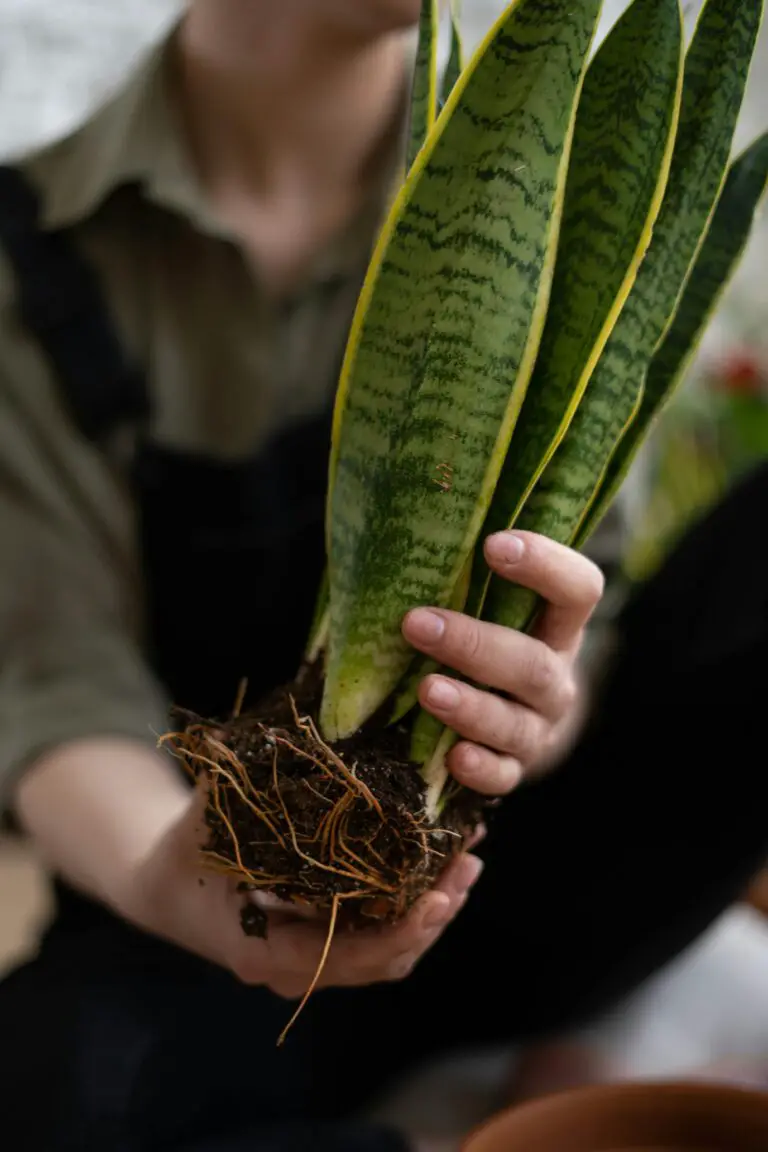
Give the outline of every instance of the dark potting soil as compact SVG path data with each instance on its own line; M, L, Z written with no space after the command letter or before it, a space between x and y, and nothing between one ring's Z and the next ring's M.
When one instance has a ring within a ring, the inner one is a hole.
M484 801L467 790L456 788L435 824L426 815L424 782L407 755L409 734L405 727L373 727L330 747L320 737L315 722L319 697L319 679L311 669L249 711L224 723L209 723L187 715L185 729L171 737L172 747L196 777L204 772L210 785L206 821L209 836L203 852L205 866L231 876L241 891L265 890L285 901L309 904L318 909L336 909L339 925L353 927L398 920L435 881L480 822ZM245 901L240 920L247 935L265 936L268 918L254 904Z

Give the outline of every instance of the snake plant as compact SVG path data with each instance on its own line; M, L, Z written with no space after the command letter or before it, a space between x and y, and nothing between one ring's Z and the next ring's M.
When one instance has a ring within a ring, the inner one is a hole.
M351 735L390 702L398 719L415 708L415 686L426 667L400 636L403 615L416 605L449 605L516 628L529 628L537 610L534 596L489 574L477 545L486 532L514 525L581 546L600 517L662 404L666 402L746 238L765 183L765 141L729 169L732 141L762 14L762 0L707 0L686 53L679 0L634 0L593 55L592 47L601 12L601 0L513 0L463 68L457 6L453 6L450 63L441 87L437 74L438 9L435 0L423 0L407 153L408 171L379 235L354 317L337 394L331 450L327 515L328 576L316 647L324 648L324 684L319 726L329 742ZM418 750L435 800L443 779L443 760L454 736L413 711ZM717 205L730 221L725 234L741 238L724 252Z

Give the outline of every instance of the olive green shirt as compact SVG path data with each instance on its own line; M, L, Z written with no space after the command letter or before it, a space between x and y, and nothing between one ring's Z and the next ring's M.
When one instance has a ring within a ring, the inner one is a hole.
M149 433L157 443L232 460L249 455L280 428L325 406L331 396L358 288L392 183L395 157L389 155L362 213L319 257L288 309L277 306L260 284L258 269L206 203L175 119L166 44L145 60L123 89L71 136L20 162L41 197L43 227L69 230L76 245L97 270L117 333L146 373L152 411ZM128 470L133 429L125 427L105 450L86 441L69 418L46 358L17 318L15 277L0 251L0 788L45 750L74 739L102 735L129 737L152 744L166 724L168 701L142 654L142 579Z

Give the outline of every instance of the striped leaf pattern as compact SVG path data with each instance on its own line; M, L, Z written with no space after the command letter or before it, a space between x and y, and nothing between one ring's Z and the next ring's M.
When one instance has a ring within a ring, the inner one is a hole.
M630 291L647 248L666 187L680 104L684 63L682 14L678 0L636 0L606 37L588 71L577 118L553 288L539 356L483 532L487 534L514 524L523 504L566 431ZM488 578L487 566L478 562L476 581L468 611L478 613Z
M687 55L680 120L667 190L648 251L631 292L567 432L516 521L519 528L541 532L565 544L573 544L619 440L639 408L650 359L669 326L719 196L762 13L762 0L707 0ZM485 618L516 628L527 628L535 609L536 599L526 590L491 577L484 612Z
M449 8L450 14L450 45L448 61L442 83L440 103L442 107L453 89L464 67L463 50L463 42L461 28L461 0L450 0Z
M768 178L768 132L756 140L732 165L716 210L670 328L650 365L639 410L615 452L595 503L575 542L581 547L597 525L610 504L655 419L669 400L692 358L709 319L729 281L746 246L757 209L764 195Z
M683 25L678 0L636 0L608 35L588 69L577 116L551 298L539 355L483 531L498 531L514 521L524 501L564 433L635 278L662 201L669 170L682 88L683 64ZM478 555L466 608L471 615L479 615L490 572ZM419 678L434 667L417 665L399 694L399 715L415 704ZM420 737L417 750L422 751L426 742Z
M321 722L327 738L337 738L356 730L389 695L409 665L412 657L399 632L404 613L416 604L446 604L479 534L532 369L546 312L576 108L601 0L516 0L501 17L463 73L393 207L382 233L359 301L337 396L329 494L330 640Z
M437 56L439 21L438 0L422 0L419 27L418 49L416 58L410 105L410 120L406 154L407 170L411 167L434 125L437 111Z

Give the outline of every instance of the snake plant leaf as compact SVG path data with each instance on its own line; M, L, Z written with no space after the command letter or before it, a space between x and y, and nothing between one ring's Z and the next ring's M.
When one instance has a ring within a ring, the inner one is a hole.
M602 0L516 0L499 18L461 76L385 221L358 303L337 394L330 468L328 528L331 613L327 669L320 723L329 740L354 732L380 706L407 670L413 655L400 634L405 611L421 604L447 605L482 526L534 363L546 313L576 109Z
M439 11L438 0L422 0L418 34L418 45L411 96L409 129L406 154L407 170L410 169L434 125L437 112L437 56L439 25Z
M450 22L450 41L449 56L442 82L440 103L442 107L453 89L464 67L463 42L461 28L461 0L450 0L449 4Z
M631 289L648 246L666 188L679 113L684 64L683 16L678 0L634 0L604 40L588 70L577 117L553 287L539 355L484 528L485 535L512 525L567 429ZM478 615L489 577L487 566L478 562L468 610Z
M564 544L573 544L621 436L637 412L651 359L670 324L719 196L726 173L731 144L762 14L762 0L707 0L687 55L680 117L667 190L649 247L626 303L608 341L569 428L518 517L515 527L540 532ZM491 577L483 617L516 629L529 627L537 600L528 590Z
M415 716L410 735L409 759L415 764L440 764L439 772L434 770L427 773L427 807L430 814L436 811L448 772L444 766L445 758L458 737L440 721L430 713L423 709L419 709ZM439 749L441 753L439 757L435 753Z
M684 66L683 16L678 0L635 0L610 30L587 71L577 116L550 304L538 358L482 533L486 535L507 527L516 520L525 501L565 433L636 278L662 204L668 178L680 108ZM411 754L418 763L430 762L427 774L432 800L441 787L441 762L453 741L437 722L420 714L413 729ZM478 555L466 607L468 614L479 616L491 574L482 557ZM409 701L404 691L401 695L401 709Z
M577 114L554 277L547 318L537 361L483 530L485 534L505 528L515 520L524 501L563 436L631 288L648 245L667 183L681 98L684 60L683 19L678 0L636 0L610 31L588 69ZM419 680L436 666L419 662L400 691L394 716L399 719L415 704ZM470 615L479 615L490 573L482 557L478 557L465 607ZM414 751L420 756L428 744L424 735L415 740Z
M670 328L651 362L639 410L613 455L596 499L575 543L581 547L597 525L613 499L656 418L672 396L677 385L684 376L710 318L737 265L747 243L758 207L765 193L768 180L768 133L765 133L740 155L730 168L722 194Z

